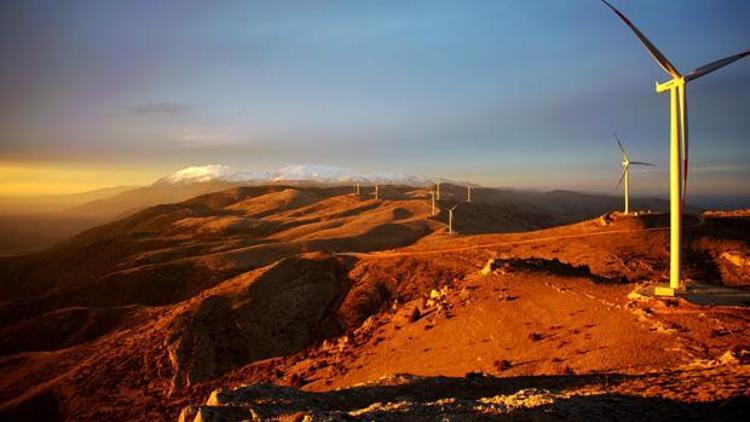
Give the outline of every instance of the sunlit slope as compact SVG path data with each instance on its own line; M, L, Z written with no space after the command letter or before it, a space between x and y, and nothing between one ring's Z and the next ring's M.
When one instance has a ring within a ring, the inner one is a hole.
M92 304L110 303L98 296L95 286L107 279L108 288L114 285L119 297L118 304L137 303L158 304L186 298L230 273L265 264L291 253L314 250L365 251L405 246L436 231L443 231L447 218L445 208L455 203L461 189L447 185L442 187L446 198L437 204L442 211L435 217L430 217L431 210L427 190L404 187L386 186L381 188L381 198L378 202L367 192L360 196L351 196L349 187L331 188L311 188L280 186L242 187L204 195L183 202L152 207L112 223L91 229L51 249L28 256L3 260L0 264L7 275L0 290L7 297L40 300L77 289L86 289L76 293L81 302ZM526 230L556 225L570 217L491 198L484 203L481 196L470 204L463 204L456 212L456 228L467 233ZM167 291L159 288L159 278L172 278L185 272L178 282L170 281ZM147 284L154 292L147 294L128 290L139 284Z
M351 188L262 187L235 188L149 209L86 232L53 249L0 263L11 279L3 285L1 365L14 375L0 383L5 407L17 408L32 400L51 400L83 419L95 417L91 410L104 403L79 393L92 387L133 405L112 407L117 418L175 414L186 400L201 400L214 387L265 380L319 390L371 381L389 373L408 372L429 376L484 370L499 375L565 374L592 371L630 371L629 367L657 368L689 364L695 359L715 359L718 352L743 339L736 328L746 321L712 310L709 325L693 316L707 311L672 312L626 298L635 285L662 279L666 273L668 216L654 213L628 217L613 213L567 225L559 225L566 217L505 201L461 203L447 185L438 215L433 216L427 190L386 186L380 199L350 194ZM686 234L695 259L686 273L697 278L713 275L709 282L742 284L748 282L737 259L747 257L750 220L746 215L709 214L686 219ZM677 354L664 351L676 338L660 336L679 331L688 328ZM446 208L456 204L456 236L446 233ZM489 275L479 274L490 258L500 259ZM446 300L426 302L433 289ZM640 347L638 340L645 336L650 341ZM422 315L412 321L415 307ZM426 356L415 364L414 356Z

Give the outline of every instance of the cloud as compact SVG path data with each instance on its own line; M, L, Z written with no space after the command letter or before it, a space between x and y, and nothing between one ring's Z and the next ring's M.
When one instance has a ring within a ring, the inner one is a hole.
M214 148L230 146L235 146L240 143L240 139L232 130L225 128L209 127L203 126L201 127L194 127L183 130L181 134L175 137L175 145L181 148L191 149L196 148ZM254 143L251 139L243 138L241 144L249 145Z
M187 104L178 102L153 102L151 103L145 103L132 106L126 108L124 114L128 116L140 117L145 116L166 116L177 117L189 115L192 111L191 106Z

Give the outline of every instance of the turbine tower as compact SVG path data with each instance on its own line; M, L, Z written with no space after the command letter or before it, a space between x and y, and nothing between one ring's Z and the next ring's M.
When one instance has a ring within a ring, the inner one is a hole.
M659 287L655 288L655 294L672 296L676 290L682 288L680 275L681 215L684 204L688 165L688 124L687 105L685 89L688 82L715 71L733 62L750 55L750 50L709 63L683 75L676 68L640 31L632 22L606 0L602 0L634 33L660 67L672 78L668 81L663 83L656 83L656 94L670 92L670 250L670 280L669 287Z
M440 184L441 184L439 180L436 183L436 198L439 202L440 198Z
M429 192L431 196L431 216L433 216L437 215L436 198L435 192L432 190L429 191Z
M373 191L374 198L376 201L379 200L379 186L377 183L374 187L374 193Z
M630 165L654 166L654 164L644 162L632 161L629 160L629 157L622 143L615 133L614 136L622 154L623 160L622 165L623 167L623 171L620 178L616 188L619 188L620 184L624 181L624 211L625 215L629 215L629 169Z
M469 185L467 185L467 198L466 202L469 203L471 202L471 186Z
M448 224L449 234L454 234L453 227L453 212L458 206L458 204L455 204L454 206L449 209L448 208L449 215L449 219Z
M355 188L356 195L359 196L360 194L360 183L358 183L360 182L356 183Z

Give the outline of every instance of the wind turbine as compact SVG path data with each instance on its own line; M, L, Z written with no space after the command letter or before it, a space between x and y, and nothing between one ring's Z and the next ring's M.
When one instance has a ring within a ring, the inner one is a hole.
M640 31L632 22L606 0L602 0L634 33L660 67L672 78L668 81L663 83L656 83L656 93L660 94L668 91L670 95L670 245L670 280L669 287L657 287L654 294L674 296L674 291L681 288L680 272L681 216L684 204L688 165L688 124L687 105L685 89L686 83L710 73L738 60L750 55L749 50L709 63L683 75L669 61Z
M429 192L431 196L431 216L433 216L437 215L436 200L436 198L435 191L431 190Z
M379 186L377 183L374 187L374 193L373 191L374 198L376 201L379 200Z
M440 198L440 184L441 184L439 180L436 183L436 198L439 202Z
M471 202L471 186L469 185L467 185L467 198L466 202L469 203Z
M360 182L356 183L355 188L356 195L359 196L360 194L360 183L358 183Z
M644 162L632 161L629 160L629 157L622 143L615 133L614 136L622 154L623 160L622 164L623 168L623 171L616 188L619 188L620 184L624 181L624 196L625 206L624 211L625 215L629 215L629 169L630 165L654 166L654 164Z
M449 234L453 234L454 233L453 228L453 212L458 206L458 204L455 204L452 208L448 209L449 215L448 227L449 229Z

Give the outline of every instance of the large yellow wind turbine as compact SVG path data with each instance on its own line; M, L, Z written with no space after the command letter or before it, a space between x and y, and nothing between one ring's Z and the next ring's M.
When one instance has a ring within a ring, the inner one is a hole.
M688 166L688 124L687 105L685 89L686 83L719 69L735 61L750 55L750 50L712 62L683 75L668 60L638 29L632 22L606 0L601 1L618 15L635 34L657 63L672 79L663 83L656 83L656 92L660 94L668 91L670 95L670 227L670 280L669 287L657 287L656 294L667 295L674 295L674 291L682 287L680 276L681 214L684 203Z

